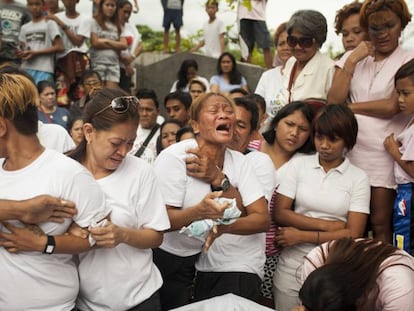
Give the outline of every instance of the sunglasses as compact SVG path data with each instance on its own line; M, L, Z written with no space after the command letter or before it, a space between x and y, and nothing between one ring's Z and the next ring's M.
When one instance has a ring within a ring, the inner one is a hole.
M131 104L136 106L135 107L139 106L139 101L137 97L133 96L120 96L122 97L117 97L112 100L110 104L97 112L92 116L95 117L106 110L110 108L111 108L114 113L121 114L127 112Z
M292 48L296 47L297 44L298 46L298 43L301 48L309 48L313 45L314 41L314 38L312 37L308 37L306 36L298 38L298 37L293 36L289 35L287 38L287 44Z

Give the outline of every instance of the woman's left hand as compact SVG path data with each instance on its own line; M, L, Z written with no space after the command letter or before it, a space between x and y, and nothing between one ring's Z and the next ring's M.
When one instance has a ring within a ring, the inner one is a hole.
M112 248L125 241L125 236L124 232L121 228L107 220L107 224L103 227L88 228L90 233L95 240L97 246L105 248Z
M300 230L297 229L292 227L279 227L277 228L276 228L274 241L276 245L284 247L292 246L302 242L300 239Z
M11 233L0 232L0 246L4 247L7 251L11 253L15 253L23 251L36 251L43 252L47 241L47 237L40 227L36 225L26 225L22 227L18 227L6 222L3 222L4 227L6 227Z

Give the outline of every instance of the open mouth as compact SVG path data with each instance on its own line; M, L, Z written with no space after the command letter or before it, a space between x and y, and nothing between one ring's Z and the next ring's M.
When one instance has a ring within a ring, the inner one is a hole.
M230 124L221 124L217 126L216 129L217 132L220 132L228 134L230 132L231 126Z

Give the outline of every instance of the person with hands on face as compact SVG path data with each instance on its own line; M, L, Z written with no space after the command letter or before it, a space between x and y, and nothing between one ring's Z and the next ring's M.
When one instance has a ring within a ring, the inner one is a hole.
M207 272L210 260L218 256L227 258L228 262L238 263L242 256L237 251L243 243L238 241L241 236L252 234L251 239L255 241L248 246L255 248L255 253L261 263L260 240L252 233L263 232L267 229L269 221L265 200L252 168L241 153L228 149L225 145L231 141L234 129L235 116L233 102L223 94L207 93L197 98L190 108L191 122L196 138L182 141L169 147L158 156L155 162L155 169L168 211L171 223L171 232L165 233L163 244L155 252L154 260L163 275L164 283L160 293L164 311L190 302L190 291L193 284L196 260L200 257L200 271ZM220 197L235 197L238 192L242 199L239 206L249 216L239 218L233 224L217 226L206 241L178 233L181 228L197 220L222 218L227 205L218 203L214 199ZM220 250L225 243L229 248L223 253L214 247L217 243ZM264 234L263 236L263 265L264 263ZM208 252L200 255L204 247ZM208 254L214 257L203 257ZM230 268L223 264L222 268ZM169 174L164 174L167 169ZM226 232L234 234L222 234Z
M120 89L103 88L95 94L84 110L84 122L83 129L85 137L75 150L71 151L68 155L83 164L95 178L105 194L107 206L112 208L108 219L90 226L89 230L91 237L96 242L97 248L79 255L79 266L80 290L77 303L78 310L95 310L99 309L112 310L160 310L160 303L158 291L162 283L161 275L152 260L152 248L158 247L163 239L163 231L170 227L168 216L151 167L143 160L128 154L133 145L139 121L138 106L140 101L134 96L129 96Z
M393 171L393 160L383 146L384 138L392 132L398 135L409 121L409 117L400 113L397 93L394 87L393 76L400 66L414 58L414 52L402 49L399 45L399 39L402 32L412 18L405 0L386 0L382 1L366 0L363 4L360 14L360 25L368 31L369 41L364 41L352 51L348 52L337 62L332 86L328 94L328 102L334 104L347 104L356 115L359 128L357 144L348 155L351 162L365 171L369 176L372 196L370 206L370 221L373 233L373 237L391 244L392 238L392 208L395 197L395 179Z
M278 227L275 234L275 243L283 247L274 276L274 285L275 309L282 311L290 311L292 307L299 304L298 295L300 285L297 276L300 272L304 256L317 244L343 237L362 237L365 227L369 212L370 189L367 175L360 169L352 165L346 157L346 152L352 149L356 141L358 128L356 119L350 109L343 105L328 105L321 108L313 123L313 138L317 153L313 155L308 155L294 158L289 162L284 175L277 190L274 211L274 220Z

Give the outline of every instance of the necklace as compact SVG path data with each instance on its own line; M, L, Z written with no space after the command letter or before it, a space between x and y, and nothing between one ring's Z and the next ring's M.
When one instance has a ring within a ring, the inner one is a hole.
M375 61L375 58L374 61L374 75L370 82L369 87L369 92L371 91L373 84L376 79L378 75L382 70L387 62L389 58L387 57L380 61Z

